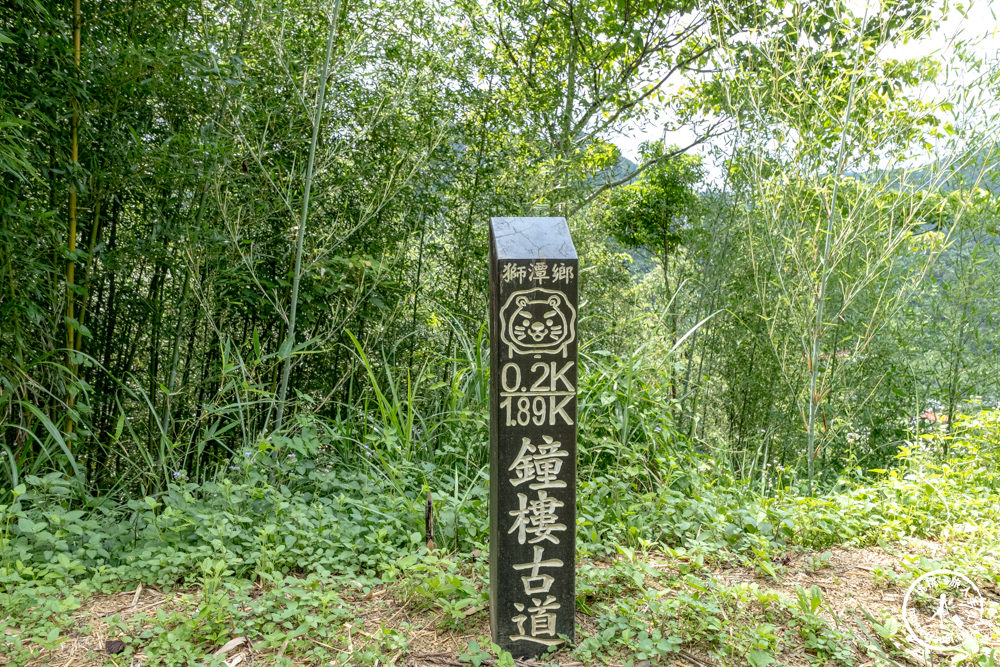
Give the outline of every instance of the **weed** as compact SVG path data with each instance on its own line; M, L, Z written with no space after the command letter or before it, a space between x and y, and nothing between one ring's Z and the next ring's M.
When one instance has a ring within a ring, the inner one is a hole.
M821 554L810 556L803 565L803 569L808 572L816 572L820 570L828 568L832 566L832 554L829 552L823 552Z

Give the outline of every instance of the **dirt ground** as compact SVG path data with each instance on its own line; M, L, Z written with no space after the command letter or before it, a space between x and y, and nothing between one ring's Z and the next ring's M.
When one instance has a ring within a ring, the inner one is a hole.
M904 575L903 559L922 555L934 558L941 547L937 543L913 540L890 552L878 547L859 549L834 548L820 553L789 553L778 559L778 580L746 567L726 566L699 575L729 586L751 583L794 601L798 588L820 587L826 604L820 614L856 635L874 641L872 628L867 618L901 617L903 589L892 581L892 574ZM374 641L375 633L390 627L406 635L408 649L379 664L419 667L450 667L471 664L458 659L471 641L488 642L488 614L482 605L469 610L464 632L441 630L439 617L399 596L398 590L386 585L367 594L357 593L344 597L355 611L357 622L345 624L346 645L336 647L312 640L349 664L351 655ZM141 652L128 660L121 660L115 655L116 639L107 621L116 616L125 623L140 614L164 610L190 609L190 598L198 591L180 590L165 594L152 588L140 586L137 590L89 599L75 614L77 632L64 638L55 650L44 652L23 667L80 667L102 665L138 667L152 664ZM244 637L234 638L216 651L230 667L274 664L285 648L258 650ZM889 661L858 656L858 665L916 665L949 664L924 657L914 650L901 652ZM692 646L685 646L680 653L671 655L670 666L701 667L721 664ZM803 647L779 656L786 665L812 665ZM563 667L581 667L583 663L564 657L551 662L517 661L519 667L557 664ZM582 637L595 631L593 618L577 612L577 634ZM652 553L645 561L654 568L672 570L678 563ZM996 619L987 617L989 637L999 637L1000 631ZM602 664L621 665L628 656L608 655ZM1000 598L996 590L982 591L995 609ZM649 663L641 660L637 667L648 667Z

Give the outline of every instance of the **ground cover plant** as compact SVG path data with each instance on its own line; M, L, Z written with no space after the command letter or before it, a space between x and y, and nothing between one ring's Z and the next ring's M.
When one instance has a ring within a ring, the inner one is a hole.
M401 468L393 480L333 470L338 448L306 426L301 437L266 441L238 456L213 479L197 483L179 475L164 492L111 509L94 497L81 502L61 475L28 476L2 508L0 539L4 656L8 664L49 664L74 658L84 664L117 664L134 658L149 664L229 663L236 656L278 664L376 664L404 659L419 664L495 660L486 626L485 487L482 479L469 490L432 462ZM920 664L922 650L903 630L899 595L919 574L944 567L966 573L988 597L976 640L951 655L952 664L989 664L991 647L1000 637L993 620L1000 583L997 524L991 520L1000 505L996 467L1000 412L984 411L959 419L951 430L926 434L901 451L898 465L867 480L847 480L824 495L802 496L790 487L766 496L735 480L709 458L691 453L673 480L661 477L651 490L649 469L581 481L579 493L578 643L552 658L556 663L634 664L644 660L700 664L864 664L866 660ZM428 551L423 532L425 488L436 496L438 547ZM122 653L107 654L108 640L125 644ZM234 639L238 644L212 657Z

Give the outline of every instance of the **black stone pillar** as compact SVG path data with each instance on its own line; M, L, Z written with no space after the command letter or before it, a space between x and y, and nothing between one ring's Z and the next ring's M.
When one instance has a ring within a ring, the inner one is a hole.
M491 348L490 405L490 618L493 641L516 657L535 656L574 637L575 593L575 508L576 476L578 259L564 218L492 218L490 228L490 316Z

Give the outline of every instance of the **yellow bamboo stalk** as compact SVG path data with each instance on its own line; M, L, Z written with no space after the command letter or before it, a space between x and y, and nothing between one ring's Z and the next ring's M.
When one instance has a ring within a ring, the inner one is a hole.
M74 256L76 249L77 223L77 203L76 174L79 156L78 149L79 104L74 93L72 100L71 147L72 176L70 182L68 243L69 258L66 269L67 295L66 317L66 337L68 364L72 374L76 376L76 366L74 358L75 336L72 322L74 317L74 291L75 263ZM74 61L78 77L81 61L81 0L74 0L73 19ZM67 421L67 433L72 434L74 430L74 422L71 413ZM75 404L73 393L68 393L67 406L72 410Z

